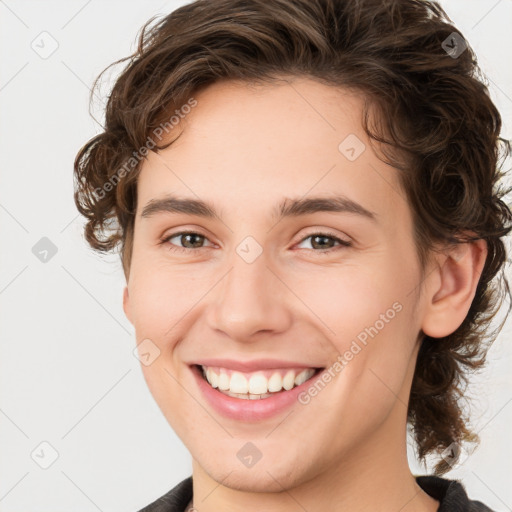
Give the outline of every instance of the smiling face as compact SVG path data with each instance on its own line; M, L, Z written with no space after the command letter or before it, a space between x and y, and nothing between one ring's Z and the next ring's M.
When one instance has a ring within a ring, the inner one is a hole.
M151 152L140 173L131 266L124 301L125 310L136 331L137 343L143 342L159 357L142 367L148 386L166 418L191 453L197 468L225 486L255 491L288 488L329 472L334 476L363 462L385 460L391 452L404 457L406 413L424 305L418 295L421 273L413 238L412 214L398 183L397 171L378 160L361 126L362 97L305 78L289 83L254 87L232 82L217 83L196 94L197 105L181 123L185 130L178 140L158 155ZM255 363L268 370L257 375L285 374L292 368L325 368L300 386L301 395L294 389L256 400L227 397L205 382L196 364L228 368L213 372L231 375L239 363ZM176 200L201 201L216 213L209 216L205 206Z

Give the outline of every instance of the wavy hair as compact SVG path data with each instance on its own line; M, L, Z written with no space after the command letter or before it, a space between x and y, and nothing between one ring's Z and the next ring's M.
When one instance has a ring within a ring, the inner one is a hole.
M489 96L486 80L478 66L474 52L437 2L412 0L196 0L159 19L153 18L142 27L135 53L108 66L95 81L93 93L103 73L115 64L126 63L116 80L106 105L104 131L87 142L77 154L74 169L76 206L86 219L85 238L95 250L106 251L119 248L126 277L129 273L137 195L137 179L143 159L132 163L133 169L119 172L163 122L197 92L219 80L238 80L250 83L270 83L279 76L308 77L327 85L359 91L366 98L362 125L371 140L379 143L388 162L399 170L399 178L413 214L417 250L423 271L436 243L453 244L484 238L489 251L469 312L457 331L439 340L422 335L408 408L408 422L415 439L419 458L425 461L428 455L439 455L453 443L478 442L462 406L468 376L483 365L488 348L502 328L504 321L492 332L491 323L510 290L503 271L506 263L505 237L511 230L512 213L503 198L511 190L502 188L503 165L511 151L510 142L500 137L501 116ZM434 471L442 475L450 466L439 456ZM379 113L377 126L370 126L370 106ZM156 145L154 152L171 145Z

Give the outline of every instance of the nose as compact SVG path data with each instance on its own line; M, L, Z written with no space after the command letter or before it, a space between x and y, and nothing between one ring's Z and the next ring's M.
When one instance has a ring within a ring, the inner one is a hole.
M286 331L291 324L292 314L287 302L292 294L278 276L276 271L268 267L264 253L252 263L248 263L236 254L231 260L231 268L219 284L209 308L208 321L210 328L223 332L233 340L248 342L256 339L258 334L273 334Z

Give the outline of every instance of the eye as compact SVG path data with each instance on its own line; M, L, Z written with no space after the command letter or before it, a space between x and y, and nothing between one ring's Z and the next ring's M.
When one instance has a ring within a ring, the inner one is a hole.
M341 239L333 234L325 232L316 232L308 235L299 242L303 244L306 240L311 239L311 247L316 248L322 249L313 251L319 255L329 254L333 251L339 250L331 245L328 241L330 240L336 242L341 246L345 247L349 247L352 245L350 241Z
M168 249L174 252L185 252L196 249L201 249L206 248L201 244L209 238L199 233L191 231L184 231L176 233L170 235L161 240L161 244L168 244ZM316 232L305 237L298 243L304 243L307 239L312 239L312 244L313 252L321 254L330 253L336 250L336 247L332 247L326 246L326 240L330 240L342 247L349 247L353 244L347 240L343 240L331 233L323 232ZM176 238L186 246L182 247L178 246L174 243L170 241Z
M184 252L195 249L200 249L204 248L201 245L203 240L208 240L205 235L196 232L187 231L175 233L161 240L161 244L168 243L168 247L171 251L180 252ZM185 245L185 247L179 247L170 241L175 238L178 238L179 241ZM193 247L186 247L190 244Z

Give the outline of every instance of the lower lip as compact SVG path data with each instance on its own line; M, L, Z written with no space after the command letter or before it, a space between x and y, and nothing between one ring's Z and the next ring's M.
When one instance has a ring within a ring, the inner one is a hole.
M214 388L203 378L201 369L194 365L190 367L200 389L207 400L217 412L227 417L238 420L247 421L259 421L272 417L285 410L298 401L298 395L309 387L320 376L322 372L318 372L311 378L300 385L293 388L287 391L281 391L270 397L262 399L240 399L226 395Z

